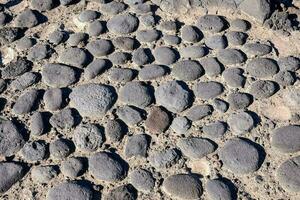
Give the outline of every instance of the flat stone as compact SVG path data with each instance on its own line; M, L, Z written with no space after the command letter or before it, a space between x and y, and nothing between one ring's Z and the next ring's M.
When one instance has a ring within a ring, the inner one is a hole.
M231 114L228 119L228 123L230 128L233 132L233 133L238 134L242 134L249 131L254 128L254 120L251 115L246 112L242 111L239 111L241 112Z
M139 24L139 19L134 16L128 13L124 14L119 14L113 17L109 20L107 22L107 27L109 31L115 34L121 35L124 34L128 34L133 32L138 28Z
M247 64L246 69L250 76L252 76L258 78L270 78L278 72L279 70L278 66L274 60L267 58L257 58L252 60Z
M158 64L169 65L175 62L176 62L177 58L175 50L169 47L160 46L162 47L158 47L153 50L153 53L155 60Z
M166 82L162 84L155 90L155 94L156 102L159 105L163 106L170 111L175 113L180 112L186 109L191 103L191 93L183 87L181 83L176 81L169 81L171 82Z
M11 156L18 152L23 146L25 143L24 137L23 136L19 131L13 122L9 121L1 121L0 126L0 138L1 136L0 145L0 155L3 156L7 156L5 157Z
M258 170L260 166L259 159L259 153L255 146L251 143L246 140L239 138L235 138L228 141L227 141L223 147L219 150L219 154L220 158L223 163L224 167L229 170L233 173L240 174L247 174L252 173Z
M251 28L251 24L247 21L242 19L233 19L235 20L231 21L230 25L230 29L234 30L235 31L241 31L243 32L249 30Z
M227 22L221 17L217 15L205 15L201 17L196 21L197 26L200 30L207 31L215 33L223 31L225 28L226 30L226 24Z
M55 186L48 191L47 196L47 200L55 200L59 199L62 200L73 199L77 199L92 200L93 198L93 191L92 189L85 186L80 185L75 182L64 182Z
M292 158L287 160L280 165L276 172L276 176L279 183L284 189L290 192L294 192L298 193L300 189L300 179L299 181L300 175L299 177L300 169L300 157L298 156Z
M95 179L110 182L120 181L120 180L124 179L127 173L127 170L124 165L124 161L116 155L108 152L97 152L89 157L89 171Z
M77 80L75 70L70 67L64 65L58 64L47 64L43 67L42 72L42 81L47 85L51 87L66 87L76 82Z
M176 144L184 155L191 159L200 159L215 151L216 148L214 144L209 140L204 138L196 137L191 137L189 138L184 138L179 140Z
M187 81L192 81L198 79L204 72L203 68L202 67L198 62L189 60L184 60L174 64L172 69L172 73L177 79Z
M273 95L277 92L277 86L275 82L267 80L259 80L255 82L250 86L249 93L253 95L254 97L258 99L267 98Z
M142 114L141 113L136 107L130 106L122 106L124 107L119 107L116 112L116 113L121 120L124 121L127 125L132 126L136 125L143 120Z
M150 164L156 168L168 168L177 163L177 162L180 158L181 157L177 149L173 148L171 149L167 149L165 150L152 152L152 154L150 154L149 159Z
M77 149L84 152L92 152L96 151L101 147L104 142L104 131L94 124L80 124L82 125L76 127L73 134L73 140Z
M0 174L2 178L1 177L0 186L0 193L4 193L10 189L13 185L23 178L26 173L25 170L25 168L20 164L12 162L0 162Z
M152 133L161 133L165 131L169 126L171 122L171 120L168 113L161 108L159 107L153 107L148 115L146 120L145 123L146 128Z
M147 135L145 134L138 134L128 137L128 138L126 142L125 149L125 155L127 158L138 157L146 157L149 146L149 142L150 142Z
M190 175L186 174L175 174L177 175L172 175L166 178L163 183L162 186L163 191L169 195L170 196L177 199L199 199L201 196L203 192L202 186L201 185L201 181L194 177Z
M31 89L21 94L18 98L13 106L12 111L12 113L20 115L22 114L26 114L30 112L35 108L33 107L37 104L38 96L38 90L35 89Z
M213 81L208 81L210 82L199 82L194 85L193 90L196 97L206 100L214 98L218 96L223 93L223 86L221 83Z
M176 22L174 21L161 21L159 25L159 28L164 31L169 32L175 32L177 29L178 28Z
M181 40L181 38L175 35L172 35L164 34L162 38L162 40L163 40L165 44L171 45L175 45L180 44Z
M231 65L240 64L246 61L246 57L242 51L235 49L223 49L225 50L220 50L217 55L217 57L220 62L225 65Z
M155 25L156 24L156 20L154 16L151 14L144 14L146 15L141 15L139 18L140 23L147 27L151 27Z
M20 39L16 41L16 49L19 51L27 50L28 49L32 47L32 45L33 47L36 41L32 38L24 36L25 37L23 37Z
M78 16L79 21L84 22L88 22L93 21L97 18L98 18L100 14L97 12L93 10L83 10Z
M151 91L148 86L145 83L141 82L135 81L133 82L129 82L124 85L119 91L119 100L125 104L127 104L135 106L140 108L144 108L151 104L152 102L153 95Z
M92 83L88 83L90 84L86 84L75 87L72 91L70 95L70 103L73 107L77 109L80 114L80 115L95 118L103 116L108 110L112 107L116 100L116 94L112 88L104 85Z
M274 130L272 134L271 141L271 146L277 150L283 153L295 153L299 151L300 151L300 127L296 125L288 125L286 126L280 127Z
M98 57L105 56L109 54L113 51L113 46L111 41L109 40L103 39L99 39L97 40L91 41L87 44L86 48L93 56Z
M152 175L152 173L144 169L137 169L133 171L129 174L129 182L138 190L143 192L148 193L152 191L153 191L155 184L155 180Z
M213 98L212 104L215 110L219 111L217 112L223 113L227 112L227 111L229 107L229 106L228 102L225 101L221 99L217 98L215 98L214 100Z

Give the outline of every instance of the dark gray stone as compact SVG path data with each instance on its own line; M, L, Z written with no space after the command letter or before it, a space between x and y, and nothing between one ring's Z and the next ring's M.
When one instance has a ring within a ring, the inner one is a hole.
M177 79L187 81L192 81L198 79L204 72L203 68L202 67L198 62L189 60L184 60L179 62L178 62L173 65L172 71L173 77L174 75Z
M212 114L213 111L213 107L210 105L194 105L186 111L186 116L189 120L193 121L197 121L206 117Z
M66 37L66 33L64 31L60 31L59 30L55 31L49 34L48 39L48 40L51 44L56 45L60 44Z
M213 81L208 81L210 82L198 82L198 83L194 85L193 90L196 97L206 100L214 98L218 96L223 93L223 86L221 83Z
M198 33L200 32L196 27L189 25L184 25L181 29L181 37L185 42L194 43L195 43L201 40L202 38L202 36Z
M136 39L140 42L145 43L149 43L154 42L158 40L160 36L160 32L156 30L152 29L153 30L145 30L137 31L136 34Z
M60 62L64 64L76 67L81 68L85 67L88 61L88 57L87 53L83 50L79 48L73 47L74 48L70 48L66 49L60 54L58 59L59 61ZM87 49L90 51L88 47Z
M175 45L180 44L181 40L181 38L175 35L168 35L164 34L164 36L162 38L165 44L171 45Z
M112 53L114 47L113 46L111 41L110 40L102 39L99 39L92 41L87 44L86 48L93 56L98 57L105 56L111 53Z
M176 62L177 58L175 51L175 50L169 47L167 47L161 46L163 47L158 47L154 49L153 53L155 60L158 64L169 65L175 62Z
M18 57L12 61L5 66L6 67L1 70L1 77L4 79L11 79L23 74L28 71L30 70L32 64L27 60L23 58L19 57Z
M114 120L109 120L106 125L105 128L105 135L109 141L114 142L121 141L123 137L127 132L127 128L125 124L120 120L116 119Z
M94 21L97 17L98 19L99 13L93 10L83 10L78 16L78 20L82 22L89 22Z
M108 57L111 62L115 65L122 65L127 63L130 59L130 54L129 54L125 52L115 52L111 54Z
M258 78L270 78L278 72L279 70L278 66L274 60L267 58L258 58L251 60L247 65L246 69L250 76L252 76Z
M155 65L156 64L152 65L147 65L142 68L139 72L138 75L140 80L146 80L144 81L153 80L159 78L165 75L166 73L166 72L165 68L159 65Z
M6 45L11 43L18 39L22 36L22 29L15 27L5 27L0 29L0 44L2 45Z
M138 65L143 65L148 64L150 63L152 58L152 54L150 50L148 49L143 48L139 48L134 51L133 51L132 55L132 59L133 63L137 64Z
M0 193L4 193L9 190L12 186L24 177L26 173L25 168L21 165L17 163L9 162L1 162L0 165L0 176L2 177L0 183Z
M47 149L47 145L42 141L35 141L31 142L27 142L23 147L21 150L21 154L25 161L26 160L28 162L37 162L42 160L46 158Z
M16 49L19 51L27 50L28 49L34 45L35 44L35 40L29 37L23 36L25 37L23 37L17 41L16 42Z
M31 134L35 136L39 136L43 134L45 132L46 126L44 117L42 113L40 112L35 112L30 118L30 130Z
M226 37L223 35L214 35L210 37L205 40L205 42L206 46L212 49L224 49L228 46L228 42Z
M239 5L239 9L251 17L252 17L259 22L262 23L271 15L271 6L269 1L267 0L245 0Z
M293 85L296 81L295 75L292 72L288 71L279 71L278 73L274 75L274 79L279 85L284 86L288 86Z
M170 127L170 128L178 134L186 134L190 128L191 126L191 122L185 117L178 117L174 118Z
M82 175L84 172L84 164L82 160L82 159L74 157L70 158L69 158L61 163L61 165L60 169L63 175L71 178L75 178Z
M132 171L129 175L129 182L138 190L142 192L148 193L152 191L153 191L155 184L155 180L152 175L152 173L144 169L143 169L139 168L141 169L136 169Z
M134 79L135 75L134 71L132 69L128 68L112 68L109 70L108 77L112 82L121 82L125 83L130 81Z
M145 134L138 134L128 137L127 139L125 147L125 151L124 153L127 158L138 157L146 157L149 146L148 136Z
M223 64L226 65L231 65L240 64L246 61L246 57L242 51L235 49L223 49L225 50L220 50L217 55L218 60Z
M12 113L20 115L22 114L26 114L32 111L37 102L38 98L38 90L34 89L30 89L30 90L25 92L21 94L14 104L12 109Z
M137 45L136 44L136 40L130 37L116 37L116 38L112 40L114 46L125 51L131 51L135 49Z
M253 95L254 97L258 99L267 98L273 95L277 92L277 86L273 81L263 80L259 80L255 82L250 86L249 93Z
M287 56L289 57L283 57L278 60L278 63L280 70L297 71L300 67L300 59L296 57L292 56Z
M213 200L217 199L222 200L230 200L235 199L235 195L233 194L231 189L229 185L227 183L220 179L215 179L211 180L208 180L206 184L206 189L209 199Z
M200 60L199 62L204 69L205 73L208 77L213 77L217 76L221 74L223 70L223 67L221 63L214 57L208 57Z
M152 152L149 157L149 160L150 164L156 168L168 168L177 163L177 162L180 158L181 157L177 149L173 148L169 149L164 149L166 150Z
M137 198L137 192L135 188L131 185L130 184L126 184L117 187L113 189L105 196L104 195L104 200L136 200Z
M24 90L30 86L37 82L38 78L37 74L32 72L27 72L22 75L18 77L14 80L11 82L10 87L14 89L15 90L20 90L18 91Z
M196 23L198 28L201 30L206 31L212 32L214 33L223 31L226 27L226 23L227 23L223 18L217 15L204 15L198 19Z
M217 98L215 98L212 102L212 104L215 110L220 111L218 112L224 113L228 110L229 106L229 104L225 101L221 99Z
M50 142L49 150L51 158L58 160L61 160L67 157L72 153L73 149L73 143L69 140L61 138L56 140L51 143Z
M107 27L109 31L115 34L119 34L119 35L132 33L133 32L138 28L139 24L139 19L134 16L128 13L124 14L120 14L116 15L109 20L107 22Z
M200 58L206 55L207 54L207 50L202 46L194 45L196 46L190 46L184 47L180 49L180 56L186 58Z
M105 32L106 28L104 24L102 24L104 23L98 20L97 20L95 21L94 21L90 23L89 24L87 28L87 33L91 36L98 36L103 33Z
M29 51L27 56L28 60L35 61L39 61L49 57L51 55L52 51L49 45L41 44L37 44L33 46Z
M138 109L132 106L122 106L124 107L119 107L116 112L116 113L120 119L126 123L127 125L132 126L136 125L137 124L143 120L142 115Z
M213 139L220 138L226 133L227 129L227 124L224 122L220 121L216 121L216 122L211 123L203 126L202 130L207 136L208 137Z
M230 44L236 46L245 44L248 37L249 36L245 33L236 31L231 31L226 34L227 39L229 43Z
M56 170L55 166L51 165L47 165L43 166L39 165L32 168L31 173L31 177L34 182L41 183L47 183L58 175L58 171Z
M251 105L253 101L252 99L253 99L252 95L245 93L237 92L233 92L229 94L228 93L227 100L229 104L231 109L235 110L244 109Z
M82 200L92 200L93 198L93 191L92 189L85 186L80 185L75 182L63 182L65 183L61 183L55 186L50 189L49 190L47 194L47 200L58 200L56 199L65 200L72 199L77 200L75 199Z
M108 67L109 66L107 61L103 59L94 59L84 70L84 77L86 80L90 80L96 77L105 71Z
M61 89L57 88L52 88L54 89L49 89L45 91L43 98L44 99L45 107L47 110L54 111L58 110L62 107L63 103L63 93Z
M246 112L242 111L239 111L241 112L231 114L228 118L228 121L227 121L231 130L234 134L242 134L249 131L254 128L254 120L252 116Z
M299 151L300 151L300 127L295 125L288 125L286 126L280 127L274 130L271 139L271 144L272 148L274 148L283 153L295 153Z
M122 3L124 2L111 1L111 2L104 4L101 6L101 11L104 13L111 15L116 15L122 12L126 9L126 4Z
M244 71L243 69L239 68L228 68L222 73L222 77L228 86L235 88L239 88L244 87L244 85L246 81L246 77L243 75Z
M69 39L68 37L67 44L70 46L75 47L85 43L88 38L88 35L87 34L82 32L80 32L76 33L70 34Z
M230 25L230 29L234 30L235 31L241 31L243 32L249 30L251 26L249 22L245 20L241 19L233 19L235 20L231 21Z
M26 10L20 11L22 12L18 14L15 19L15 25L16 27L25 28L31 28L38 25L39 23L38 17L37 17L36 13L37 11L34 12L34 11L28 8L24 9Z
M262 56L270 53L272 50L271 46L265 44L259 43L247 43L249 44L245 44L243 47L244 50L247 55L253 57L258 56Z
M75 117L73 112L72 109L68 108L66 108L57 112L52 115L49 121L52 127L53 127L59 130L66 130L70 129L75 126Z

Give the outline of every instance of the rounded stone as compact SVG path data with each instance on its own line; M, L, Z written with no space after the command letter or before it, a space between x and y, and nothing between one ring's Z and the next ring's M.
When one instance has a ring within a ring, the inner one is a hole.
M175 45L180 44L181 40L181 38L175 35L170 35L164 34L162 38L162 40L163 40L165 44L171 45Z
M119 35L132 33L133 32L138 28L139 22L138 18L128 13L126 14L119 14L113 17L109 20L107 22L107 27L109 31L115 34L119 34Z
M105 135L109 141L114 142L121 141L123 137L127 132L127 128L125 124L120 120L116 119L114 120L109 120L106 125L105 128Z
M94 59L84 70L84 77L86 80L90 80L93 79L104 72L108 67L109 65L108 61L104 59Z
M68 39L67 42L68 45L74 47L81 45L84 45L87 39L88 39L88 35L85 33L81 32L77 32L77 33L70 34Z
M225 65L231 65L240 64L246 61L246 57L242 51L235 49L223 49L225 50L220 50L217 55L217 57L220 62Z
M169 81L171 82L166 82L162 84L155 90L155 94L156 102L159 105L163 106L169 110L169 111L177 113L182 111L186 109L191 103L191 93L187 90L184 87L180 82L174 81Z
M201 30L205 31L214 32L214 33L223 31L226 27L226 23L227 23L221 16L213 15L204 15L198 19L196 23L198 28Z
M216 122L211 123L203 126L202 131L210 138L216 139L217 138L221 138L226 133L227 129L227 124L224 122L220 121L216 121Z
M292 56L287 56L289 57L283 57L278 60L278 64L281 71L282 70L297 71L300 67L300 59L296 57Z
M152 54L150 49L144 48L139 48L134 51L133 51L132 55L132 59L133 63L137 64L138 65L144 65L150 63L152 59Z
M275 82L266 80L259 80L255 82L250 86L249 93L252 94L255 98L259 99L263 98L267 98L273 95L277 92L277 86Z
M108 77L109 79L114 82L121 82L125 83L131 81L135 78L135 71L129 68L112 68L109 70Z
M208 77L213 77L217 76L221 74L223 70L223 67L221 63L214 57L208 57L200 60L199 62L204 69L205 73Z
M1 177L0 188L0 193L4 193L6 192L15 184L25 176L26 172L25 168L20 164L15 162L0 162L0 173Z
M28 113L32 111L36 105L37 104L38 96L38 90L34 89L30 89L30 90L23 92L18 98L13 106L12 111L13 114L17 114L20 115Z
M152 191L153 191L155 184L155 180L152 175L152 173L144 169L137 169L133 171L129 174L129 181L137 190L148 193Z
M63 31L59 31L57 30L49 34L48 39L48 40L51 44L56 45L60 44L65 39L66 35L67 34Z
M140 23L147 27L151 27L155 25L156 24L156 20L154 16L151 14L144 14L146 15L141 15L139 18Z
M95 11L91 10L85 10L81 12L78 16L79 21L84 22L89 22L95 20L98 16L100 14Z
M116 113L119 118L126 123L126 125L132 126L136 125L143 120L143 117L140 110L139 111L136 107L130 106L124 105L126 106L124 106L117 108Z
M171 48L170 47L166 47L162 46L163 47L158 47L154 49L153 53L155 60L158 64L169 65L175 62L176 62L177 58L175 51Z
M223 35L216 35L212 36L206 39L205 42L206 46L210 48L211 49L224 49L228 46L228 42L226 37Z
M300 127L296 125L289 125L281 127L280 127L274 130L271 139L271 146L279 151L283 153L295 153L299 151L300 151Z
M41 183L47 183L58 175L58 172L55 166L49 165L42 166L40 165L32 168L31 173L31 177L34 182Z
M16 77L21 75L30 70L32 66L32 63L29 61L21 57L17 57L17 58L13 60L7 64L5 66L1 71L1 75L2 79L11 79L16 78ZM14 67L17 66L19 67Z
M106 200L136 200L137 198L137 192L135 188L130 184L126 184L113 188L115 189L110 190L108 194L105 195L103 199Z
M86 116L90 117L95 118L102 116L112 107L116 100L116 94L113 89L107 86L99 84L91 83L87 84L86 84L75 87L72 91L70 95L70 103L82 116Z
M249 36L245 33L236 31L231 31L226 34L227 39L229 43L230 44L236 46L245 44L248 37Z
M19 131L13 122L9 121L1 121L0 126L0 139L1 137L0 144L0 155L3 156L7 156L5 157L11 156L18 152L23 146L25 143L25 141L22 134Z
M137 45L137 44L136 40L130 37L115 37L117 38L113 39L113 45L116 47L125 51L131 51L135 49Z
M299 193L300 189L300 175L299 177L300 171L300 156L298 156L287 160L280 165L276 172L276 176L279 183L284 189L290 192L292 192Z
M222 180L220 179L215 179L211 180L208 180L205 187L208 195L209 199L214 200L218 199L223 200L230 200L235 199L235 195L233 194L232 193L230 186Z
M39 112L35 112L30 118L30 130L31 134L35 136L39 136L43 134L45 131L46 127L45 120L43 114L44 113Z
M25 37L23 37L17 41L16 42L16 46L17 50L22 51L28 49L34 45L35 44L35 40L29 37L23 36Z
M111 54L108 57L109 60L115 65L122 65L127 63L130 59L130 54L123 52L115 52Z
M223 86L221 83L213 81L208 81L210 82L199 82L194 85L193 90L196 97L206 100L214 98L218 96L223 93Z
M224 167L229 170L233 173L240 174L247 174L252 173L258 170L260 166L260 164L259 153L257 149L253 144L246 140L239 138L235 138L228 141L227 141L223 147L219 150L219 154L220 158L223 163Z
M295 74L289 71L279 71L274 77L275 83L276 81L279 85L284 86L288 86L293 85L296 81L296 79Z
M52 51L50 47L48 46L50 45L39 44L37 44L33 46L28 52L27 56L28 60L33 61L39 61L49 57L51 55Z
M73 141L74 141L76 148L77 148L81 151L88 152L93 152L99 149L102 145L104 141L104 134L102 130L95 125L93 124L81 124L79 127L78 125L74 131L73 137Z
M157 150L151 153L148 159L149 159L150 164L156 168L168 168L172 166L177 163L181 156L178 150L174 148L170 148L172 149L167 149L159 151L160 150Z
M89 157L89 170L92 175L95 179L110 182L120 181L120 180L124 179L127 173L127 169L126 169L122 160L114 154L106 152L98 152Z
M168 113L166 111L159 107L153 107L148 115L146 120L145 123L145 127L152 133L159 133L163 132L169 127L171 120Z
M178 134L186 134L190 128L191 126L191 122L185 117L179 117L181 116L174 118L170 127L174 131Z
M135 135L128 137L125 146L125 155L127 158L138 157L146 157L149 146L149 140L148 135L144 134L139 134Z
M101 11L104 13L111 15L116 15L122 12L126 9L126 4L125 4L122 2L112 1L101 5Z
M213 98L212 104L214 108L215 109L221 113L223 113L227 112L228 108L229 108L229 104L225 101L221 99L217 98L215 98L214 100Z
M172 73L177 79L187 81L192 81L198 79L204 72L203 68L202 67L198 62L189 60L184 60L174 64L172 69Z
M92 189L85 186L80 185L75 182L65 182L57 185L50 189L47 194L47 200L59 200L57 199L64 200L72 199L85 200L92 200L93 198L93 193Z
M272 50L272 47L268 45L260 43L248 43L243 46L243 48L246 54L253 57L257 56L261 56L269 54Z
M215 151L216 148L214 144L209 140L204 138L196 137L191 137L189 138L184 138L179 140L176 144L184 155L191 159L200 159Z
M92 41L87 44L86 48L93 56L98 57L105 56L109 54L113 51L113 46L111 41L109 40L103 39L100 39Z
M178 27L177 26L176 21L161 21L159 25L159 28L164 31L169 32L176 32Z
M65 108L65 109L59 111L55 113L51 116L49 121L52 127L56 129L57 130L68 130L75 126L76 114L73 109L69 108Z
M222 77L228 86L235 88L245 87L244 86L246 81L246 77L243 75L244 71L243 69L239 68L228 68L222 73Z
M251 76L258 78L270 78L278 72L279 70L278 66L274 60L267 58L257 58L252 60L247 64L246 69L247 71L250 75Z
M26 8L26 9L20 12L15 18L15 26L21 28L31 28L37 26L39 23L38 16L37 18L36 12L28 8Z
M186 111L186 116L189 120L193 121L197 121L202 119L212 114L213 112L213 107L210 105L194 105Z
M170 196L177 199L185 199L187 200L198 199L202 196L203 191L200 180L199 180L191 175L185 174L175 174L177 175L172 175L166 178L163 182L162 187L163 191L169 195Z
M46 156L47 151L47 147L45 143L46 142L40 141L35 141L31 142L27 142L23 147L21 150L21 154L23 158L27 161L31 162L35 162L43 160Z
M98 36L103 33L105 32L106 28L103 23L104 22L102 22L98 20L96 21L94 21L90 23L89 24L87 28L87 33L91 36Z
M61 138L56 140L51 143L50 144L49 148L50 156L54 159L61 160L67 157L72 153L73 149L73 145L71 141L66 139Z
M46 110L54 111L58 110L62 107L63 103L63 93L61 89L57 88L52 88L54 89L49 89L45 91L43 98L45 105Z
M136 35L136 39L140 42L145 43L149 43L154 42L159 39L160 35L160 32L156 30L152 29L154 30L145 30L137 31Z
M201 35L199 33L200 31L196 29L196 27L189 25L184 25L181 29L181 38L186 42L195 43L199 41L200 39L201 41Z
M205 47L197 45L193 45L195 46L190 46L184 47L180 49L180 56L184 58L200 58L206 55L207 53L207 49Z
M61 163L61 165L60 169L63 175L71 178L75 178L83 174L84 170L84 164L82 160L82 159L74 157L70 158L69 158Z
M254 128L254 120L251 115L246 112L242 111L239 111L241 112L231 114L228 119L228 123L230 128L233 132L235 134L241 134L249 131Z
M146 107L152 103L152 95L150 90L148 86L142 82L135 81L133 82L129 82L127 83L120 89L119 94L119 100L124 103L127 104L136 106L141 108L145 108Z
M70 85L71 85L77 81L75 70L65 65L57 64L47 64L43 67L42 72L42 79L45 84L51 87L66 87Z
M244 109L251 105L253 101L253 99L252 95L246 93L236 92L232 92L234 93L230 93L227 97L227 99L231 109L236 110Z
M231 21L230 25L230 29L231 29L235 31L246 31L250 29L251 25L248 21L241 19L233 19L235 20Z
M73 47L74 48L70 48L66 49L60 54L58 59L61 63L75 67L82 68L86 65L88 60L88 56L86 52L83 50L79 48Z
M166 72L165 68L159 65L155 65L156 64L152 65L147 65L145 66L139 71L138 75L140 80L151 80L159 78L165 75L166 73Z

